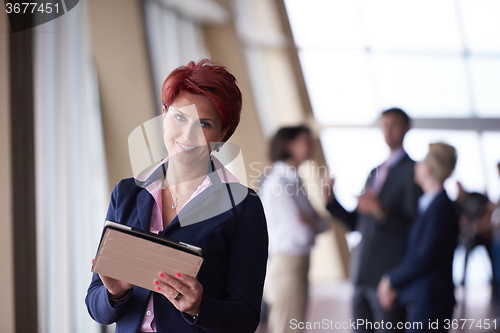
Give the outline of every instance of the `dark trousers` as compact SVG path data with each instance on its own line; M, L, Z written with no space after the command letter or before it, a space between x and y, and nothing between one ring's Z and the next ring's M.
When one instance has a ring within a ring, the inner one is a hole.
M397 322L405 322L405 308L396 304L392 311L383 310L378 300L376 292L376 288L364 286L355 286L355 288L352 302L353 316L353 321L362 322L357 320L363 320L367 325L357 325L356 332L369 333L404 332L401 330L397 330ZM390 325L386 324L390 322Z
M451 326L451 321L453 313L454 304L452 302L437 304L437 302L424 301L414 302L407 305L406 313L407 317L406 322L412 326L404 331L407 333L420 333L424 332L441 333L445 333L449 330L446 328ZM421 327L416 323L422 323Z

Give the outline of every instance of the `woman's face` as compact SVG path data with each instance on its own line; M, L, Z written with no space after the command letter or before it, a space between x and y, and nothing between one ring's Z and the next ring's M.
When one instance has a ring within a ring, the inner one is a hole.
M416 163L415 162L414 171L414 180L417 185L422 186L431 174L431 168L429 164L424 161L420 161Z
M168 110L163 109L164 141L170 157L175 156L176 160L188 162L197 160L203 157L207 157L211 151L210 142L221 142L227 132L227 129L222 130L222 124L218 114L210 100L205 97L200 95L196 95L186 92L181 92L174 102L169 106Z
M302 132L293 140L288 143L287 148L291 156L291 158L299 164L303 162L312 158L313 150L313 146L312 139L309 133L305 132Z

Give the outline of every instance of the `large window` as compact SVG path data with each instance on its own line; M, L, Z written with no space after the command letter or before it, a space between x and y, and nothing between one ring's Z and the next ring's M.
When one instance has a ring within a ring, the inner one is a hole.
M100 331L99 325L89 317L84 300L91 278L90 259L94 257L100 236L109 198L100 103L97 78L90 48L86 10L86 2L82 2L64 16L34 28L35 46L34 63L35 73L36 190L36 212L39 333L65 332L84 333L95 333Z
M456 181L460 181L466 190L486 193L494 203L500 199L500 182L496 166L500 159L500 36L500 1L490 0L285 0L286 7L315 117L322 129L320 136L327 163L336 179L335 191L340 202L348 209L354 209L369 171L387 159L389 151L376 124L380 111L393 107L402 107L414 120L414 127L405 138L404 147L412 159L421 160L425 155L430 142L442 141L454 145L459 153L456 171L444 185L452 199L457 195ZM462 272L463 252L458 251L455 264L455 277L458 281ZM483 282L490 270L483 251L481 265L475 266L471 263L472 271L481 266ZM350 234L348 239L359 239L358 235Z
M189 6L184 1L178 0L167 1L161 0L146 0L143 2L144 8L144 18L149 49L155 95L159 112L161 108L160 101L161 85L169 73L178 66L185 65L190 61L196 61L209 55L206 49L202 29L203 24L226 22L228 14L222 7L210 0L193 0Z
M381 111L391 107L402 107L416 122L417 126L407 136L405 147L412 158L418 160L423 157L429 142L444 141L456 146L459 156L456 172L446 186L452 198L456 191L455 180L462 182L467 191L487 192L493 202L500 198L500 185L495 164L500 161L500 156L494 147L500 146L500 136L495 132L483 132L480 121L478 126L463 126L467 119L486 119L498 122L500 115L500 22L500 2L488 0L427 0L421 1L375 0L285 0L286 6L313 108L315 118L323 127L321 138L328 164L337 178L337 188L340 200L353 209L355 205L355 195L361 191L367 172L387 157L388 151L379 132L373 128ZM418 124L419 119L432 119L432 130Z
M378 110L396 105L405 109L414 117L500 117L500 98L497 92L500 85L500 2L483 0L460 0L415 1L381 0L376 1L356 0L314 0L310 1L286 0L287 9L315 111L320 121L326 124L370 124L378 114Z

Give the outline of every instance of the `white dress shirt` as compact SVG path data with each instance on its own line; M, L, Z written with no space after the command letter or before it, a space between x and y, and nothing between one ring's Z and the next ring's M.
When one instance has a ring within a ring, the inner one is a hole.
M425 213L435 198L435 197L444 189L440 188L423 194L419 199L418 205L419 209L419 213L421 214Z
M327 229L327 224L325 220L319 216L312 206L307 196L304 186L294 167L280 161L273 163L273 169L265 179L261 187L260 195L266 216L269 236L269 255L277 254L304 255L308 255L313 244L316 234L321 232ZM301 216L311 222L309 223L303 222Z

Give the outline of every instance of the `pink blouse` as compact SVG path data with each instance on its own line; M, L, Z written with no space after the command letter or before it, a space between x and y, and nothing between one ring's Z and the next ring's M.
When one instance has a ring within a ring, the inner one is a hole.
M158 234L163 231L162 210L162 180L160 179L147 186L146 188L153 197L156 203L153 205L150 226L150 232ZM142 324L139 331L142 332L156 332L156 327L154 319L153 294L151 294L146 311L143 318ZM213 158L213 161L222 182L238 182L238 179L227 170L221 164L217 159ZM194 198L199 194L212 185L211 179L207 176L202 183L181 208Z

